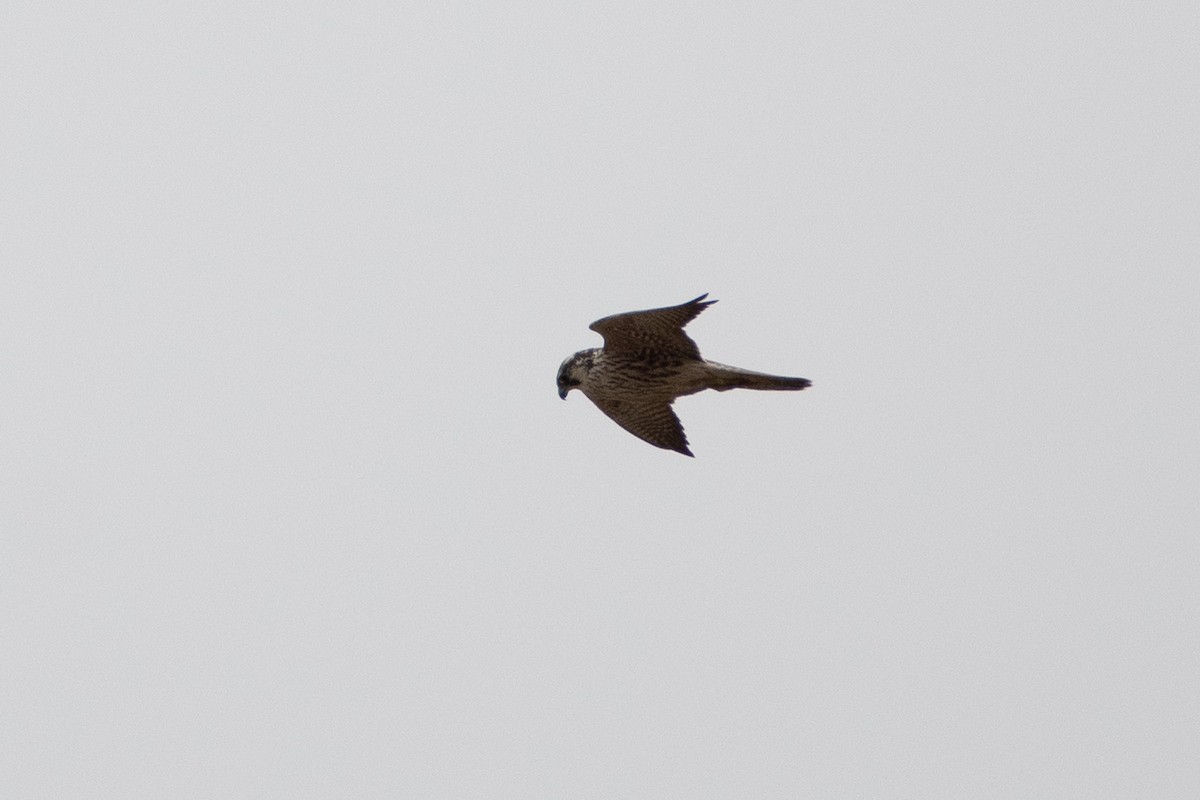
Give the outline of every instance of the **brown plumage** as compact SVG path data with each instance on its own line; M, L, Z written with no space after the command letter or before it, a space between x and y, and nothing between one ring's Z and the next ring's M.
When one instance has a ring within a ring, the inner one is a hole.
M705 301L706 294L678 306L623 313L601 318L589 327L603 336L605 346L577 352L561 364L557 380L560 397L565 398L571 389L578 389L609 417L627 431L653 445L692 456L683 427L671 406L676 398L708 389L723 391L736 388L763 390L800 390L812 385L807 379L771 375L712 362L701 357L697 345L682 329L714 301Z

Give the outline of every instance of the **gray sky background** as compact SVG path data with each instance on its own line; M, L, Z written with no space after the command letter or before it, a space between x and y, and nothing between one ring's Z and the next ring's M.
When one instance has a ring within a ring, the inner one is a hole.
M0 471L0 748L3 797L467 797L1192 798L1200 795L1200 414L1200 137L1195 3L839 4L7 4L0 14ZM722 300L689 328L709 358L814 380L804 394L705 393L678 402L697 459L653 449L620 430L578 394L559 401L553 376L563 357L600 341L586 326L604 314L682 302L705 291Z

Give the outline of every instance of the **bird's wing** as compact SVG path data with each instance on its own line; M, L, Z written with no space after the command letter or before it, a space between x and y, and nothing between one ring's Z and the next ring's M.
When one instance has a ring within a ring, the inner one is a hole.
M676 306L640 311L629 312L608 316L594 322L589 327L603 336L605 350L611 352L636 352L649 348L663 353L692 358L700 358L698 347L694 341L683 332L683 327L716 300L704 302L705 294L686 303Z
M589 395L594 404L611 419L627 431L654 446L678 452L688 456L692 456L682 424L672 409L668 400L655 398L614 398L605 396L597 397Z

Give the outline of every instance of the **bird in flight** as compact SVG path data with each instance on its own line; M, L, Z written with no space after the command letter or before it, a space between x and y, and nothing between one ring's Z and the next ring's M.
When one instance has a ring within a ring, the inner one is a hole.
M605 346L576 352L561 364L557 377L558 395L565 400L571 389L578 389L604 413L631 434L655 446L692 456L683 427L671 406L676 398L709 389L803 390L812 384L808 379L777 376L724 365L701 358L697 345L682 329L714 301L705 301L706 293L682 305L612 315L593 322L589 327L602 335Z

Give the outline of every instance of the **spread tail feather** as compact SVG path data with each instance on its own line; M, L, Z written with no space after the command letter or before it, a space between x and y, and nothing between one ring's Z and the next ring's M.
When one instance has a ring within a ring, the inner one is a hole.
M812 384L808 379L773 375L729 366L708 361L709 368L709 387L718 391L740 388L759 390L777 390L792 391L803 390Z

